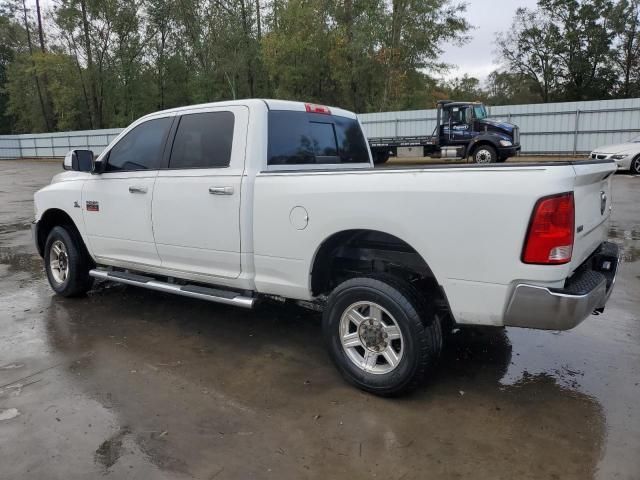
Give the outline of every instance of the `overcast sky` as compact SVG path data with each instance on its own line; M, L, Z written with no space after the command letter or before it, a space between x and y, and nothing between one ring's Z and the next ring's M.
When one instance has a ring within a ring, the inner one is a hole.
M496 68L494 49L495 32L503 31L510 27L516 9L520 7L534 8L537 0L467 0L467 8L466 17L470 24L476 28L470 32L471 40L462 47L446 45L442 60L447 63L458 65L445 77L450 78L467 74L485 80L487 75Z

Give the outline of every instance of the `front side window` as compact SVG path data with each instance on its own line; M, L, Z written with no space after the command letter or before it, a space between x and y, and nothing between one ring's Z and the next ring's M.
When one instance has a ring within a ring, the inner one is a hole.
M185 115L181 117L176 133L172 148L169 164L169 168L185 169L190 168L219 168L228 167L230 163L233 140L234 122L234 115L230 112L207 112Z
M482 105L477 105L475 106L474 107L474 115L476 119L483 119L487 117L487 113L485 107Z
M137 126L127 133L109 152L106 171L119 171L152 170L160 168L164 145L172 120L171 116L147 121Z
M366 141L359 124L356 119L332 115L292 111L276 111L269 111L269 142L268 165L334 164L341 163L369 163L369 156Z

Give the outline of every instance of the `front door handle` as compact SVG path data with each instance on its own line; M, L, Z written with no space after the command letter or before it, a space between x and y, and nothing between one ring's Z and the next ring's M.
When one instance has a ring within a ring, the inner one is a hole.
M231 186L217 186L213 187L209 187L209 193L215 195L232 195L234 192L234 188Z
M143 186L138 186L132 185L134 186L129 186L128 189L130 193L137 193L146 194L147 192L147 187Z

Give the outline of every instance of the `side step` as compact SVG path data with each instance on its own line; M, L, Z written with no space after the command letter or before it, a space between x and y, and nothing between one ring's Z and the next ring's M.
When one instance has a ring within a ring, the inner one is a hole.
M256 299L251 297L243 296L233 291L219 289L193 285L178 285L166 282L159 281L154 278L122 271L112 271L97 269L93 269L89 271L89 276L99 279L107 280L163 292L220 303L238 306L245 308L251 308L254 306Z

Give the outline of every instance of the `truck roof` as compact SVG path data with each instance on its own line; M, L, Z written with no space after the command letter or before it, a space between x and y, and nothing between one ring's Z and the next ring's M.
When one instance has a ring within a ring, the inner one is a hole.
M440 100L437 104L444 106L444 105L449 106L456 106L475 105L483 105L483 103L482 102L474 101L456 101L444 100Z
M155 116L162 113L177 113L198 108L238 106L254 107L262 107L265 105L270 110L306 111L306 104L316 105L311 102L304 102L273 99L240 99L238 100L233 100L190 105L154 112L142 117ZM355 113L333 106L327 106L332 115L336 115L349 118L356 118Z

